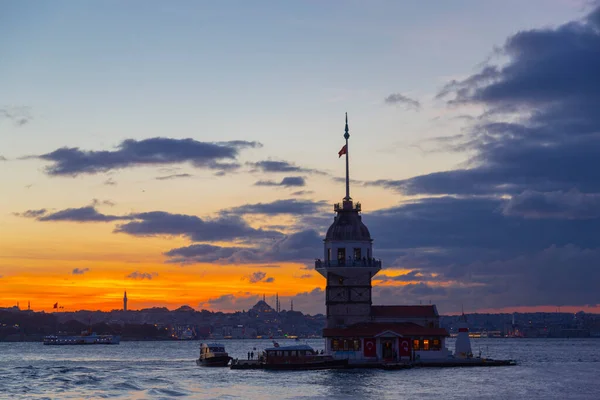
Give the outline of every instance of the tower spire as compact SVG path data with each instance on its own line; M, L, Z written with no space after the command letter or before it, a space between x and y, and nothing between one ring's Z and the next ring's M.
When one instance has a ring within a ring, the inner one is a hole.
M346 150L345 152L346 158L346 195L344 199L346 201L350 201L351 199L350 194L350 190L349 167L349 155L348 140L350 136L349 133L348 120L348 116L346 111L346 117L345 130L344 137L346 142L345 146Z

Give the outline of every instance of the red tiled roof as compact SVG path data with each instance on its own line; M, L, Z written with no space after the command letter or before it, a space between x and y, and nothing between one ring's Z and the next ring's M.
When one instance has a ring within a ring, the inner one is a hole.
M387 317L391 318L395 317L402 318L400 317L409 318L433 318L438 317L438 315L434 305L401 305L395 306L371 306L371 317Z
M366 322L352 325L346 328L325 328L323 331L323 337L373 337L386 331L390 331L403 336L448 336L448 332L443 328L427 328L411 322L395 323L382 323Z

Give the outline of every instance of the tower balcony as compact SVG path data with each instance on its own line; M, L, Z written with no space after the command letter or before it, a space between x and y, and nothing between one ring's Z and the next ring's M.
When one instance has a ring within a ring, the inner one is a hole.
M351 259L331 260L327 260L315 259L315 268L320 269L329 267L334 268L358 268L363 267L372 268L376 268L380 269L382 265L382 261L380 259L370 258L365 258L361 259Z
M361 203L356 201L355 205L351 200L346 200L341 203L338 203L334 204L334 210L335 212L344 211L356 211L360 212L361 210Z

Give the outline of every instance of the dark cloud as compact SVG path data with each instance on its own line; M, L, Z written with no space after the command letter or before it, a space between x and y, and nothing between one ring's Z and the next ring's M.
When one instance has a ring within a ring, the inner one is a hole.
M468 161L469 168L435 173L397 181L379 181L374 183L395 189L407 194L501 194L515 195L527 190L543 192L578 190L582 192L600 193L600 162L597 156L600 150L600 114L596 111L600 98L600 51L600 27L597 20L599 6L582 21L571 22L554 29L550 28L522 31L508 38L499 53L508 61L498 65L487 64L481 70L464 80L451 82L440 92L439 97L448 98L451 105L478 104L487 110L476 119L462 145L462 149L471 151L475 155Z
M277 200L270 203L261 203L251 204L235 207L230 210L223 211L223 213L244 214L254 214L277 215L283 214L300 215L305 215L316 214L322 212L327 203L323 201L318 201L318 202L307 200L286 199L284 200Z
M38 218L46 214L49 211L46 209L40 209L36 210L28 210L24 212L20 213L14 213L14 215L23 217L28 218Z
M205 302L199 304L199 308L206 309L215 309L227 311L235 311L248 310L262 298L258 295L247 292L238 292L236 293L225 294L214 298L210 298Z
M435 141L439 147L471 155L460 169L438 172L400 180L380 180L368 183L411 195L419 195L419 199L400 206L365 214L364 219L375 239L378 254L383 257L386 265L399 269L410 269L411 273L398 276L381 276L377 295L387 300L395 298L408 302L436 299L456 312L461 301L473 309L521 306L599 304L600 296L590 283L600 278L598 269L591 266L600 262L600 240L595 233L600 231L600 116L597 110L600 101L600 5L585 18L556 27L522 31L508 38L498 53L503 58L496 64L489 62L464 80L451 82L438 94L453 107L475 105L486 111L470 121L464 134Z
M157 180L168 180L180 178L189 178L193 176L193 175L186 173L182 173L178 174L173 174L164 176L160 176L155 178Z
M253 247L225 247L200 244L173 249L163 254L168 257L168 262L184 264L211 262L218 262L224 264L249 264L279 262L299 262L313 260L318 255L322 253L322 239L315 230L307 230L280 237L276 240L266 241L261 246Z
M126 217L103 214L99 212L92 206L85 206L87 207L65 209L54 213L44 215L37 218L40 221L60 221L83 222L107 222L125 219L129 219Z
M313 274L307 273L308 274L303 274L296 277L299 279L308 279L313 277Z
M115 231L135 236L154 236L158 235L185 236L191 240L200 242L205 241L211 242L216 241L260 239L270 240L283 236L280 232L253 228L239 216L229 215L214 219L205 219L195 216L156 211L151 212L132 214L128 217L131 221L117 226Z
M22 126L33 120L29 107L5 107L0 109L0 119L6 119L10 121L17 126Z
M408 109L412 109L417 111L420 110L421 106L420 102L416 100L403 95L399 93L394 93L386 97L384 101L386 104L393 105L401 105Z
M527 190L520 194L513 196L503 209L504 215L519 216L527 218L554 218L583 219L596 218L600 217L600 194L590 194L582 193L576 190L565 192L558 191L554 192L537 192Z
M251 173L252 172L277 173L306 173L323 175L327 174L325 172L314 169L300 167L286 161L281 161L263 160L265 161L254 162L250 162L246 164L252 167Z
M271 186L294 187L301 187L306 185L305 178L299 176L295 177L285 177L279 182L274 181L270 180L264 180L258 181L253 185L258 186Z
M0 162L3 161L7 161L9 160L5 157L1 155L0 156Z
M22 213L16 213L16 215L29 218L34 218L40 221L59 221L82 222L107 222L126 219L130 219L129 217L125 216L106 215L97 211L94 206L87 206L79 208L71 208L51 213L47 209L32 210L28 210Z
M274 282L274 278L272 277L267 277L266 273L261 271L257 271L252 273L248 276L243 278L246 279L251 283L259 283L261 282L266 283L270 283Z
M306 190L302 190L300 191L292 192L291 195L294 196L300 196L312 194L315 192L313 191Z
M146 272L134 271L126 276L127 279L140 280L145 280L143 279L151 280L159 275L155 272Z
M249 147L261 147L260 143L240 141L214 143L210 142L201 142L191 139L175 139L158 137L138 141L133 139L126 140L117 146L116 150L98 151L85 151L78 148L61 148L49 153L37 157L53 163L46 170L48 174L58 176L75 176L81 174L91 174L138 166L156 166L189 162L195 167L212 169L218 171L228 171L240 167L235 161L240 150Z
M112 179L113 178L109 178L103 182L103 184L109 186L113 186L117 185L117 182Z
M76 268L72 270L72 274L75 275L82 275L91 270L88 268Z

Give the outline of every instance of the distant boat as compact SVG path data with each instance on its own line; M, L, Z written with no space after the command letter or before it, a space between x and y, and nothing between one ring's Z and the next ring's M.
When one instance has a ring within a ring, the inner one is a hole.
M76 336L60 335L48 335L43 338L43 345L79 345L102 344L120 344L120 336L114 335L97 335L95 332L91 333L85 331L80 335Z
M225 350L225 345L218 343L202 343L200 347L200 354L199 359L196 360L197 365L202 366L224 367L227 366L232 358L228 354Z

